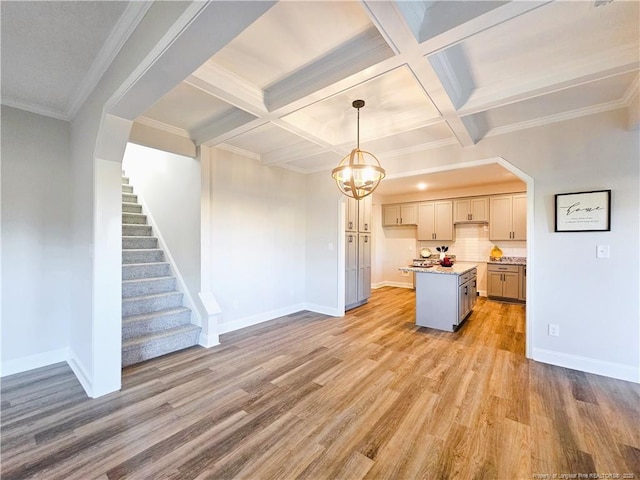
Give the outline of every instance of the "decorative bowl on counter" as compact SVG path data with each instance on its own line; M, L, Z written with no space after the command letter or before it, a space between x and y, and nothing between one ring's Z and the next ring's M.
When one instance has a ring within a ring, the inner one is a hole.
M439 261L440 266L445 267L452 267L454 262L448 257L444 257L443 259Z

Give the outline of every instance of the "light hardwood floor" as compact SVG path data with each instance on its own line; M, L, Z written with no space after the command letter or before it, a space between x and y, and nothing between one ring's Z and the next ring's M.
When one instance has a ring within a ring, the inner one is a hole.
M374 291L370 302L339 319L303 312L223 335L221 345L208 350L197 347L124 369L122 391L97 399L88 399L65 363L5 378L2 383L2 479L190 479L194 478L297 479L476 479L585 478L640 478L640 385L528 361L524 356L524 307L480 299L467 323L454 334L414 326L414 292L406 289L384 288Z

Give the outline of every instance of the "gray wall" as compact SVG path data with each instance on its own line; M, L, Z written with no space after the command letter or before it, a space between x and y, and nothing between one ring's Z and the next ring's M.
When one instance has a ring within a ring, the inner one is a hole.
M71 233L71 181L69 137L69 123L2 106L1 169L2 193L1 201L2 215L2 357L3 375L22 370L65 360L69 337L69 329L71 286L71 272L69 266L72 252Z

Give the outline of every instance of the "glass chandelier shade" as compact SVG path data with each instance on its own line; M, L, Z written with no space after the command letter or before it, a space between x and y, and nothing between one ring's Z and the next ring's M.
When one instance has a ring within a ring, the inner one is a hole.
M360 150L359 145L359 109L363 107L365 103L363 100L355 100L352 105L358 110L357 121L357 147L342 159L338 166L332 170L332 177L334 178L339 189L343 194L358 200L369 195L376 189L380 182L385 176L385 171L381 166L377 158L369 152Z

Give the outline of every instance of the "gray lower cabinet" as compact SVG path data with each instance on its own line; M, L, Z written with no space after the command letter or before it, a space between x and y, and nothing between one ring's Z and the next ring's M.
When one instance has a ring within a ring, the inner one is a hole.
M524 300L521 296L522 281L521 276L521 266L515 265L508 265L488 264L487 271L487 293L488 297L512 300Z
M347 233L345 240L345 309L348 310L366 303L371 294L371 234L361 233Z
M453 332L471 312L477 298L477 269L473 269L461 275L450 274L426 273L416 273L416 325L427 327Z

